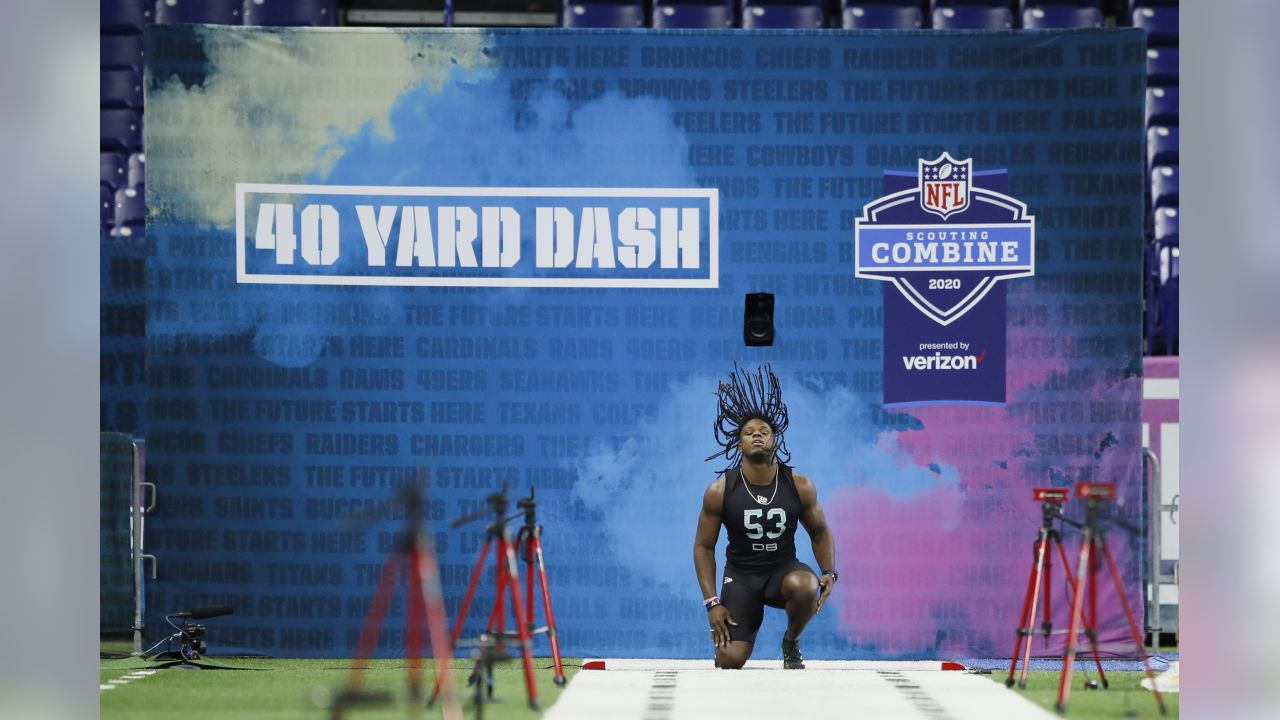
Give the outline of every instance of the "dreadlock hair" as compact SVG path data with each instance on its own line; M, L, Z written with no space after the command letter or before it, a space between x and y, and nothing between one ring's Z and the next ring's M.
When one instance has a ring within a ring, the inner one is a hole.
M717 457L724 456L729 464L725 471L741 463L740 430L749 420L758 418L768 423L775 437L775 456L783 463L790 462L790 454L785 444L784 434L788 426L788 413L786 405L782 402L780 384L770 365L766 364L753 373L739 368L735 361L734 370L730 373L728 383L720 382L718 386L718 412L713 428L716 440L723 450L705 458L709 461Z

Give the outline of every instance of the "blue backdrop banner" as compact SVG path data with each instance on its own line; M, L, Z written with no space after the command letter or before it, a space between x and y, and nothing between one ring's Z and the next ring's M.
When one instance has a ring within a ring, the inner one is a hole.
M209 621L209 648L297 656L348 656L402 518L397 491L422 479L448 607L456 611L484 535L481 526L447 527L506 483L517 497L536 487L560 639L566 656L710 657L691 549L703 491L723 467L711 462L716 384L733 366L771 362L782 382L795 468L813 479L835 535L839 586L804 638L810 657L951 657L1009 653L1039 516L1030 488L1089 480L1116 481L1130 513L1139 509L1144 40L1140 30L981 33L717 32L474 30L341 30L158 26L147 28L148 244L145 272L148 472L160 498L147 535L160 572L148 591L148 628L160 632L163 613L227 602L237 614ZM770 348L743 346L744 294L774 293L776 340ZM897 190L917 193L909 214L861 227L868 207ZM1140 607L1140 546L1114 540L1130 601ZM1103 597L1103 642L1109 647L1126 634L1113 593ZM930 247L938 228L973 234L978 249ZM766 618L759 647L775 648L784 625L781 614ZM1002 217L983 215L994 193L1020 204ZM389 629L378 642L379 655L399 653L404 634ZM862 275L864 229L867 261L911 282ZM942 321L979 291L980 303L953 325ZM949 375L935 355L975 356ZM477 633L487 615L477 609L464 631ZM973 252L980 267L947 253ZM814 560L801 532L800 559Z

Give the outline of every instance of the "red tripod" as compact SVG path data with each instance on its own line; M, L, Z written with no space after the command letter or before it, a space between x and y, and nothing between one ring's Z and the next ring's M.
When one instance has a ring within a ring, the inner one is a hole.
M1019 656L1022 655L1022 671L1018 680L1019 687L1025 690L1033 636L1037 630L1033 625L1037 610L1037 603L1043 595L1043 619L1039 630L1047 640L1052 631L1051 610L1053 557L1050 553L1049 545L1055 546L1070 590L1074 594L1076 585L1062 542L1061 534L1054 524L1057 519L1067 520L1062 514L1062 503L1069 499L1069 491L1061 488L1035 488L1033 498L1042 504L1042 524L1033 546L1033 562L1016 635L1015 647L1012 655L1006 686L1012 687ZM1107 688L1108 684L1099 655L1095 635L1090 634L1093 654L1102 686Z
M529 629L520 610L523 604L520 595L518 568L514 544L507 523L512 518L507 518L509 503L506 485L501 491L487 497L489 508L455 520L451 525L456 528L492 513L496 519L486 527L486 538L470 578L467 590L461 605L451 638L451 647L457 645L490 548L496 544L495 561L495 577L496 593L494 606L488 620L486 634L496 639L499 645L505 640L517 639L521 647L521 655L529 707L536 710L540 708L533 672L531 652L532 641ZM514 636L504 630L504 593L510 593L511 611L516 628ZM471 682L488 682L489 697L492 698L492 678L488 671L492 664L486 664L486 672L480 673L481 662L473 670ZM434 702L441 689L442 678L438 677L436 686L428 703L428 707Z
M436 664L436 688L445 687L443 714L446 720L461 720L462 712L451 668L451 645L444 640L448 634L447 621L442 598L436 557L428 535L422 531L423 505L421 490L413 486L405 490L403 498L407 528L403 538L385 561L373 601L365 617L350 675L344 688L336 697L332 705L332 718L340 720L348 707L366 704L386 703L391 701L390 693L372 693L361 689L363 671L367 668L395 589L397 569L404 567L408 570L406 630L409 694L415 704L422 696L422 624L425 619Z
M1059 713L1065 713L1069 696L1071 675L1076 653L1076 642L1082 619L1086 592L1088 596L1089 617L1084 617L1084 631L1094 644L1096 654L1098 573L1104 560L1119 597L1132 639L1142 660L1147 677L1152 680L1152 691L1161 715L1168 713L1161 695L1154 685L1154 676L1144 649L1142 637L1127 599L1116 564L1107 546L1105 533L1102 527L1108 503L1115 499L1115 483L1078 483L1077 496L1086 499L1086 519L1082 525L1083 537L1079 560L1078 573L1079 580L1074 589L1057 704ZM1124 526L1118 518L1108 518L1112 522Z
M546 626L530 630L530 635L537 635L545 632L548 636L553 658L555 684L563 687L566 683L549 588L541 541L542 527L536 521L536 495L535 488L530 487L530 497L516 501L524 516L525 524L518 530L515 548L518 556L523 550L526 566L527 625L532 628L534 621L534 579L536 574L543 603Z

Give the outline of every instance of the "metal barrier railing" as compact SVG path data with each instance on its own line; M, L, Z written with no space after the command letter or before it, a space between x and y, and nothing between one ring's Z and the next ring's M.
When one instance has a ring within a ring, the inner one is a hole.
M156 558L152 555L145 553L145 515L151 512L155 507L157 496L155 484L145 480L145 441L134 437L132 441L133 461L133 471L130 508L131 516L131 552L134 586L133 599L134 607L132 631L133 637L133 655L140 655L142 651L142 635L144 628L144 560L151 560L151 579L156 579ZM145 503L147 499L145 489L150 488L150 503Z

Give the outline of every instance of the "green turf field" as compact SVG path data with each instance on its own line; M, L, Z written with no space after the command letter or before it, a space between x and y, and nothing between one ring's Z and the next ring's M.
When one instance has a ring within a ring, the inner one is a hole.
M1107 672L1109 688L1105 690L1084 690L1085 679L1079 670L1073 673L1072 685L1066 717L1095 719L1148 718L1161 717L1151 693L1138 684L1145 675L1142 671ZM1056 671L1032 671L1028 673L1027 688L1022 690L1014 688L1008 691L1022 693L1026 698L1051 711L1055 711L1060 673ZM1169 718L1178 717L1178 694L1163 694ZM987 676L1003 685L1008 671L997 671ZM1096 679L1096 673L1088 676Z
M237 668L241 670L209 671L167 670L101 693L101 718L139 720L180 717L186 720L280 720L328 718L325 701L345 681L350 665L349 660L208 658L200 662ZM1160 718L1151 693L1139 687L1142 672L1111 672L1109 690L1083 690L1084 676L1075 674L1067 718ZM392 691L397 702L389 707L352 709L347 718L408 718L405 663L400 660L377 660L365 675L365 687ZM485 718L493 720L533 719L538 715L527 707L519 661L502 664L495 671L495 693L501 702L485 706ZM1009 689L1052 711L1056 701L1058 673L1053 671L1030 671L1027 690ZM100 661L102 684L141 669L155 668L157 662L131 658ZM550 658L535 658L536 679L543 708L550 707L562 690L553 684ZM464 687L471 661L454 660L454 672L460 687ZM566 676L571 680L581 664L581 658L564 659ZM1165 695L1170 719L1178 716L1178 695ZM1003 685L1006 673L998 671L984 677ZM431 679L431 663L428 659L426 677ZM464 705L467 717L474 717L468 705ZM439 717L438 711L419 716Z
M168 670L101 692L101 719L106 720L143 720L180 717L184 720L282 720L327 718L326 697L344 683L351 663L347 660L206 658L199 662L235 668L239 670ZM365 688L394 692L397 701L391 706L352 709L346 717L373 720L392 718L404 720L408 715L406 666L403 660L376 660L365 674ZM539 716L527 707L521 664L515 660L495 667L495 696L502 701L484 706L485 720L509 720ZM136 670L154 668L157 662L132 658L100 661L101 683L120 678ZM544 708L551 706L562 690L554 684L550 658L535 658L538 693ZM464 690L471 660L454 660L454 672L460 688ZM582 659L565 659L565 674L571 679ZM430 679L433 665L428 659L426 677ZM438 710L418 716L440 717ZM469 704L464 705L467 717L473 717Z

